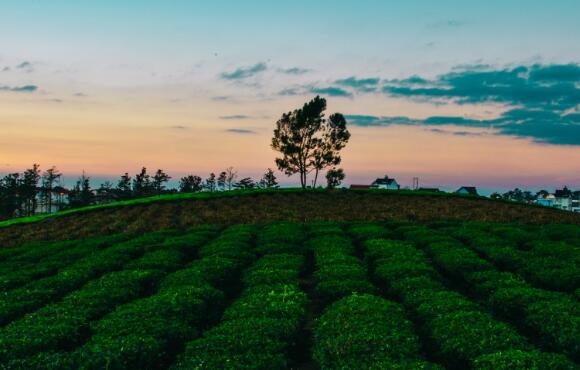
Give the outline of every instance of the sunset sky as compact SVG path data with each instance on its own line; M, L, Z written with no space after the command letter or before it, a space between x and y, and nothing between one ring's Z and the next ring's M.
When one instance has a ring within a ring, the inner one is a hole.
M136 173L142 165L152 170L162 168L175 178L192 173L203 177L233 165L241 176L259 177L267 167L275 168L275 154L269 146L275 122L282 113L299 107L317 94L328 98L328 111L346 114L352 137L342 157L348 184L363 184L388 173L405 186L419 176L421 185L449 188L472 184L484 189L580 187L580 1L366 1L144 1L64 1L0 0L0 175L23 170L35 162L46 168L55 164L71 180L84 170L97 182L116 178L123 172ZM277 174L286 185L299 181Z

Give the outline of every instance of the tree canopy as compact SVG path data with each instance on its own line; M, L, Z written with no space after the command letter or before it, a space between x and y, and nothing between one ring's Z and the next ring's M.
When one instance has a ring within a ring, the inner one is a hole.
M274 160L279 170L290 176L298 173L300 177L300 184L304 190L308 184L308 175L314 172L314 177L311 185L315 188L319 172L325 168L338 165L341 161L340 151L344 148L350 138L350 134L347 128L347 123L343 115L339 113L335 113L326 118L324 113L326 109L326 99L317 96L305 104L302 108L286 113L277 121L271 147L282 155Z

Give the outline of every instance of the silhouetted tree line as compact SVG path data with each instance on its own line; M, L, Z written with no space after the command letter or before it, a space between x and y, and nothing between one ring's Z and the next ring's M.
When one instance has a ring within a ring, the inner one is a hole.
M161 169L150 175L145 166L134 177L125 172L115 184L109 181L104 182L96 189L91 188L91 178L84 173L79 177L72 188L68 189L62 186L62 174L54 166L41 173L39 164L33 164L33 166L21 173L9 173L0 179L0 219L22 216L29 216L39 213L47 213L68 208L76 208L96 204L178 192L189 193L205 191L225 191L237 189L270 188L278 188L278 183L273 170L269 169L265 172L261 179L257 181L249 177L238 179L237 171L230 167L216 175L212 173L205 179L193 174L181 178L177 189L167 188L167 184L171 177Z

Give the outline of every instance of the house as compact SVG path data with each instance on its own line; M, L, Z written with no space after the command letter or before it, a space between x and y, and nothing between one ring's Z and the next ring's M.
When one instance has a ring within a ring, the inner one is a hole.
M554 195L550 194L542 195L538 195L538 196L536 200L536 204L548 207L553 207L554 205L555 199Z
M564 210L572 210L572 193L566 186L562 189L556 190L554 194L554 201L553 206L556 208Z
M350 189L355 190L366 190L371 188L371 186L369 185L360 185L352 184L354 185L350 185Z
M374 181L371 183L370 188L378 189L399 190L400 186L394 178L390 178L386 175L385 174L384 178L378 178Z
M454 192L457 194L464 195L469 195L478 196L477 190L476 187L468 186L463 186Z

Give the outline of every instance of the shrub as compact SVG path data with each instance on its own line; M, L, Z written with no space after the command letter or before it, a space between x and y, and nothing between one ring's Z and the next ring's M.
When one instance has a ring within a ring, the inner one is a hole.
M569 361L565 356L558 354L533 351L511 350L480 356L473 361L473 370L499 370L522 369L529 369L540 370L544 369L561 370L572 370L578 368L575 364Z
M204 333L204 337L192 341L186 347L185 353L178 358L175 369L215 369L220 368L243 369L287 369L288 367L284 351L288 345L288 337L284 335L290 330L283 320L263 318L247 318L243 320L226 321Z
M314 357L319 363L322 368L371 368L371 364L382 361L407 360L419 357L419 344L412 325L405 317L404 311L399 305L376 296L355 294L337 301L329 307L319 319L315 329Z
M180 252L176 250L163 250L163 249L146 253L145 255L128 263L125 267L127 269L142 270L146 270L153 269L151 270L171 271L179 269L182 265L186 257Z
M429 323L431 334L439 348L440 355L450 363L461 361L467 362L481 355L514 349L525 350L529 347L525 339L516 333L511 327L504 323L496 321L488 314L476 311L458 311L445 315L439 316Z
M62 302L51 304L6 326L0 333L0 357L5 360L32 355L39 351L46 351L70 348L79 342L87 332L89 324L92 320L101 316L120 304L131 300L137 297L161 276L157 273L145 271L122 271L108 274L99 279L91 282L81 289L65 297Z
M348 228L348 232L355 240L364 241L362 240L383 238L390 236L389 235L385 227L375 224L355 224Z

